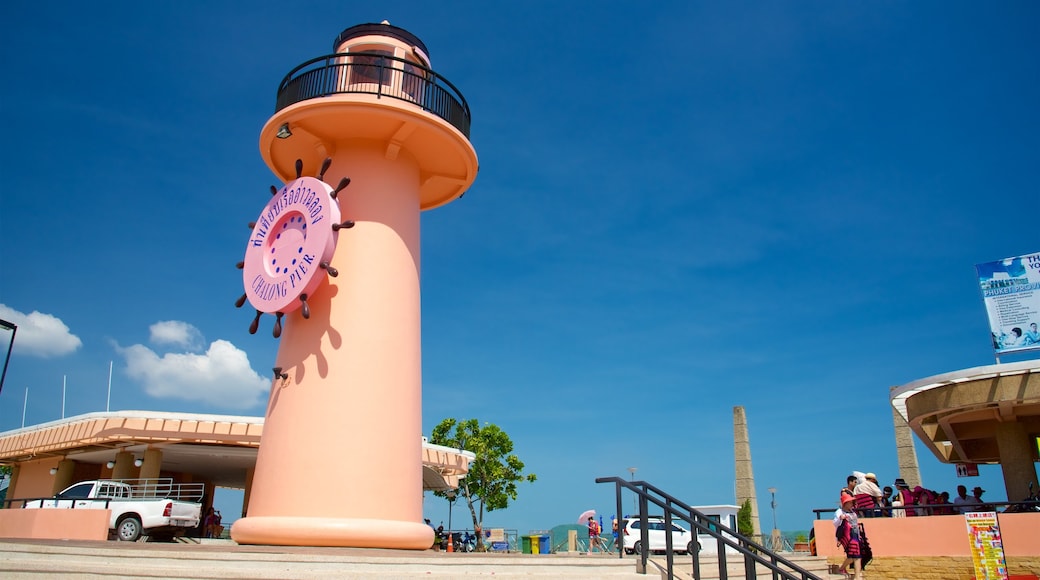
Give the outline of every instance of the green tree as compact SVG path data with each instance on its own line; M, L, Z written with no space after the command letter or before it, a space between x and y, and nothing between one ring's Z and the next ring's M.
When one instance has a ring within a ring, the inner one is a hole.
M746 499L738 511L737 516L737 529L738 533L746 537L750 537L753 535L754 531L752 520L752 509L750 499Z
M524 464L513 452L513 443L507 434L496 425L485 422L482 426L477 419L469 419L461 422L451 417L444 420L433 429L430 442L473 452L477 457L470 463L468 474L461 481L456 495L465 499L473 521L474 530L479 533L483 528L483 513L506 508L510 501L517 499L517 484L522 481L535 482L536 474L523 474ZM447 497L444 492L434 492L437 497ZM478 541L478 549L483 550L483 543Z

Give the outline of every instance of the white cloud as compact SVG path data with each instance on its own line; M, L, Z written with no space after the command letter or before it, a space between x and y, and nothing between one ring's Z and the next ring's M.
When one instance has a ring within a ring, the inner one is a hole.
M119 349L126 359L128 376L142 384L146 393L157 398L173 398L191 401L199 401L218 406L236 409L249 409L263 402L270 385L270 380L261 376L251 369L247 354L226 340L213 341L205 353L168 353L160 356L145 345L134 345Z
M203 338L201 332L191 324L180 321L161 321L150 326L150 341L155 344L182 347L191 351L197 351L203 345Z
M17 329L13 349L14 353L44 358L63 356L76 351L82 344L80 338L70 332L68 326L55 316L34 311L26 315L0 303L0 318L17 325Z

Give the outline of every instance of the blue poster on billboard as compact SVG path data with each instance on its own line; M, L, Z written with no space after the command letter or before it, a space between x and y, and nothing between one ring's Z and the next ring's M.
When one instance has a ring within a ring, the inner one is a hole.
M1036 349L1040 349L1040 276L1040 252L976 265L980 288L989 318L993 348L997 354Z

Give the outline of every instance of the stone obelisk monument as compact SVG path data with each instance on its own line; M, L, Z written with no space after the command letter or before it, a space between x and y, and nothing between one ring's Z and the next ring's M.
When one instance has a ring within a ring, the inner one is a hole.
M734 436L735 476L736 499L738 506L742 506L745 501L750 500L752 519L753 533L757 535L761 534L750 447L745 409L741 406L733 407Z
M899 477L905 480L911 489L922 484L919 467L913 442L913 434L908 424L894 407L892 408L897 456L899 468Z

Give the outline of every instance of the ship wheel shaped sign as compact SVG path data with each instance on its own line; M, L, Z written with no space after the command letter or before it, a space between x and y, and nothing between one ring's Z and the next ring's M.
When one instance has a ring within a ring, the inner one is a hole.
M280 337L282 316L301 307L303 318L309 318L310 312L307 300L326 275L335 277L339 273L329 265L334 253L340 229L353 227L353 221L341 221L341 214L336 195L349 184L349 178L343 178L335 190L322 180L332 160L326 159L317 178L301 177L303 161L296 160L296 178L279 189L271 186L272 198L263 209L255 222L250 223L251 232L243 261L237 266L242 269L245 293L235 304L240 308L247 299L257 312L249 330L251 334L256 332L262 314L267 313L276 315L273 336Z

